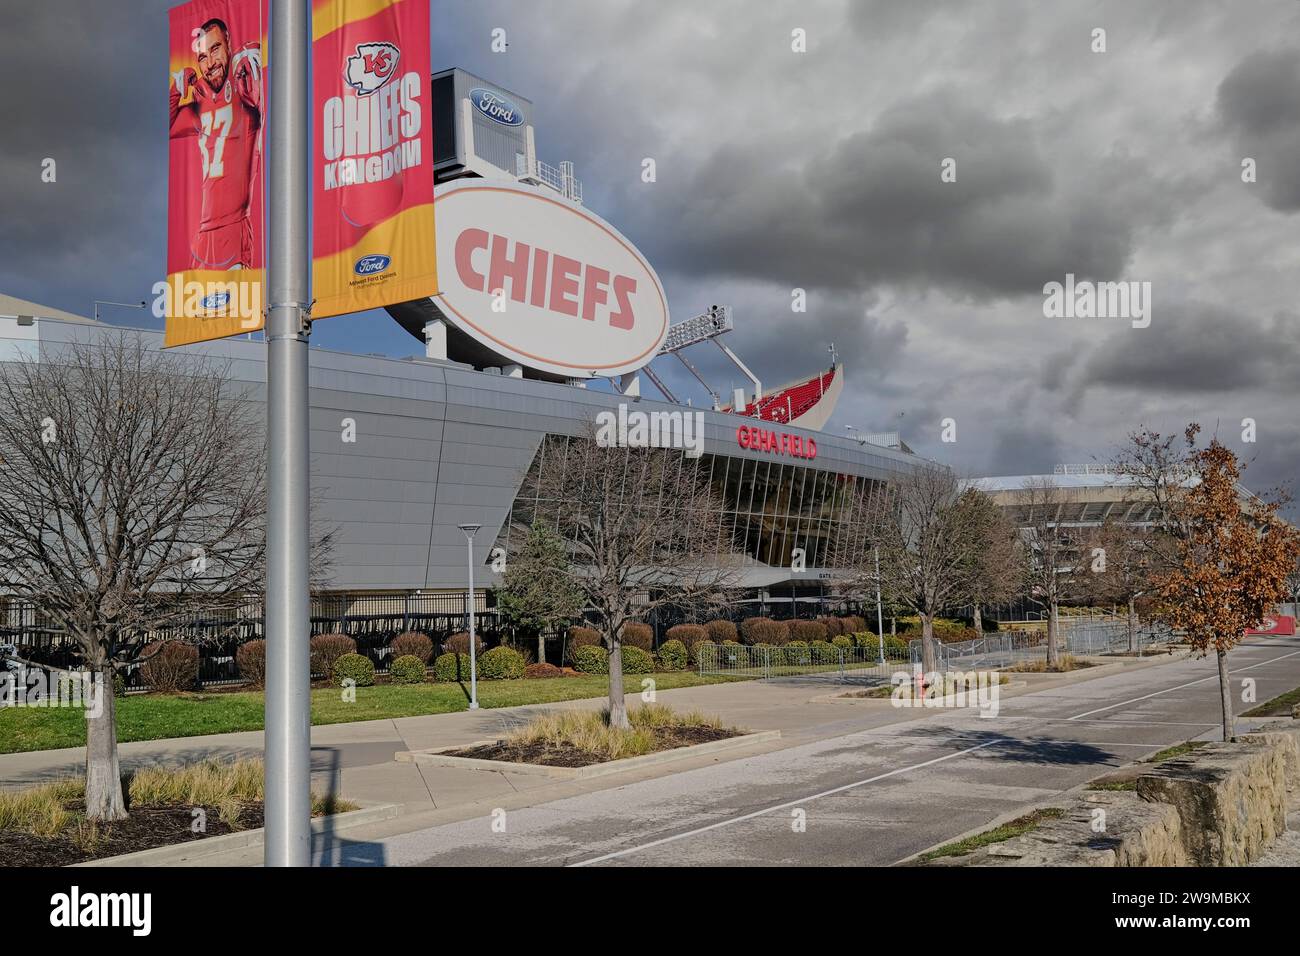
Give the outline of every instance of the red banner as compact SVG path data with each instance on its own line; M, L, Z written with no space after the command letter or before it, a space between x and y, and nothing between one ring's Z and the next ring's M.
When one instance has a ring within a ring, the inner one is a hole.
M268 0L195 0L169 11L169 150L167 281L164 297L167 347L223 337L262 328L263 309L264 222L263 201L263 135L266 111L266 35Z
M313 318L349 313L437 294L434 235L430 20L428 0L313 0L313 147L314 209Z
M1260 626L1246 631L1247 635L1292 636L1296 634L1296 620L1294 616L1277 614L1278 615L1267 615Z

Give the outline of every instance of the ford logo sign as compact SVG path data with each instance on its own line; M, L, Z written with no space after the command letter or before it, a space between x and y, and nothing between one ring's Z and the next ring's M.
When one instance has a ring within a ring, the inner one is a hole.
M383 272L389 268L391 261L390 256L379 254L363 256L354 264L354 272L359 276L375 275Z
M496 123L511 127L520 127L523 123L523 117L517 105L511 100L498 92L484 88L475 88L470 91L469 98L478 111Z
M220 310L225 308L230 300L230 292L221 292L208 295L201 300L201 307L205 310Z

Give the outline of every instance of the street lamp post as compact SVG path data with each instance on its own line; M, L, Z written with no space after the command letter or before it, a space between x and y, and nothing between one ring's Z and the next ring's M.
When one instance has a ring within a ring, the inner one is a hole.
M473 538L481 526L477 524L463 524L459 525L467 540L467 556L468 586L466 604L466 611L468 622L471 689L470 710L478 709L476 681L476 634L474 609L473 556Z

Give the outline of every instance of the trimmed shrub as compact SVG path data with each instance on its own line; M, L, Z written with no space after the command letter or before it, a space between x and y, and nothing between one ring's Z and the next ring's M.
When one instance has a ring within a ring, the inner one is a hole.
M399 684L410 684L423 683L426 678L426 663L417 656L412 654L398 656L390 665L389 674L392 681Z
M863 630L854 633L852 636L855 646L862 648L879 648L879 643L876 634L868 630Z
M652 651L654 634L653 629L650 625L640 622L625 622L620 633L620 642L625 649L630 646L639 648L648 652Z
M442 647L444 653L454 653L468 656L469 650L469 632L458 632L449 636ZM479 655L486 649L486 645L481 635L476 633L476 651Z
M826 641L815 641L810 644L811 655L813 664L826 664L839 663L839 653L837 647Z
M608 655L604 646L587 644L578 646L574 654L574 669L582 673L593 674L608 674Z
M865 619L859 616L853 615L844 617L841 619L845 626L845 634L852 634L869 629L869 626Z
M816 619L816 622L824 626L826 630L827 639L844 633L844 625L840 618L831 616L823 616Z
M738 640L738 633L736 625L730 620L715 619L707 622L703 626L708 634L708 638L711 643L721 644L726 642Z
M624 675L633 674L637 675L654 673L655 667L654 656L648 651L636 646L622 645L622 667Z
M535 679L561 677L566 673L560 668L548 663L536 663L525 666L524 677L528 679Z
M313 676L331 677L333 670L333 666L338 659L346 654L356 653L357 647L355 640L343 634L326 634L312 637L310 641L310 668Z
M583 626L573 626L568 629L567 636L567 643L565 655L568 662L572 665L576 663L576 656L579 648L589 646L603 646L603 638L599 632L591 628Z
M684 670L687 666L689 656L687 647L681 640L671 639L664 642L659 649L659 658L663 670L668 671Z
M235 660L238 674L246 679L254 686L262 686L265 680L266 658L265 641L260 639L246 642L236 649Z
M156 692L171 693L192 690L198 678L199 658L197 647L176 641L166 641L152 644L142 650L141 657L144 662L141 668L141 675L146 685Z
M509 647L499 646L485 652L477 661L479 677L490 680L503 679L523 679L527 663L521 653Z
M433 668L434 680L438 682L456 682L469 680L470 674L470 661L467 653L459 654L449 652L438 656L434 661Z
M763 617L751 617L746 619L741 623L740 631L745 643L750 644L766 643L774 645L785 645L791 637L788 624L783 621L777 621Z
M826 640L828 635L825 625L818 621L800 621L789 622L789 629L791 637L810 645L813 641Z
M113 676L113 694L115 698L124 698L126 695L126 688L125 679L121 673L115 670Z
M896 660L907 660L910 654L909 647L909 642L903 638L893 635L886 635L884 639L885 652L887 659Z
M358 687L374 685L375 667L368 657L359 654L349 653L341 656L334 661L331 673L333 681L336 686L342 686L345 679L352 679Z
M397 636L391 641L390 646L393 655L398 657L409 656L414 656L420 659L422 663L428 664L433 655L433 643L431 638L425 634L418 632L405 632Z
M694 659L694 648L696 644L710 641L709 631L703 626L695 624L681 624L669 628L665 634L665 643L675 640L684 646L690 658Z
M841 634L831 638L830 643L836 647L846 650L852 649L853 645L853 641L849 636Z
M808 644L802 641L792 641L784 646L784 662L789 665L809 665L812 661L812 655Z

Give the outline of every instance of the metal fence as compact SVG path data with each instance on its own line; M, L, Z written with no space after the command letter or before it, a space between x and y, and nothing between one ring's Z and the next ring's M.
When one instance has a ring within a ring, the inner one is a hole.
M417 631L429 635L437 647L453 634L467 629L465 594L363 594L339 593L314 596L310 608L311 636L336 633L350 637L357 643L357 652L371 659L379 673L386 673L391 654L390 641L402 632ZM218 615L198 615L175 626L141 635L143 641L181 639L197 645L199 656L198 684L206 687L243 683L234 659L239 645L264 637L264 614L261 599L255 599ZM31 603L10 600L0 605L0 643L15 645L19 657L47 667L68 669L80 666L77 647ZM500 629L500 617L494 609L484 607L481 595L475 613L476 630L487 637ZM133 690L147 687L137 667L126 673L128 687Z
M696 649L700 674L758 678L809 678L841 682L888 683L898 671L912 671L922 665L922 646L920 640L911 640L905 652L893 641L886 644L883 660L879 646L844 648L699 644ZM944 672L998 669L1047 659L1047 638L1045 630L994 632L974 640L948 643L934 642L937 669ZM1130 645L1126 620L1089 618L1062 622L1059 640L1060 652L1080 656L1095 656L1127 653ZM1135 638L1139 652L1173 640L1173 633L1161 625L1141 624Z
M909 668L909 658L887 646L883 659L879 647L824 647L758 646L702 643L696 646L697 665L701 675L745 677L761 679L782 678L812 678L842 682L887 683L895 672Z

